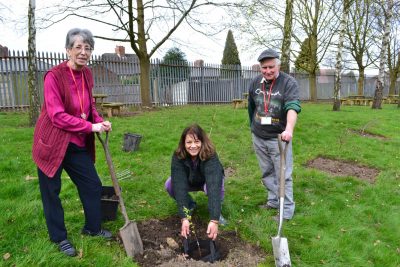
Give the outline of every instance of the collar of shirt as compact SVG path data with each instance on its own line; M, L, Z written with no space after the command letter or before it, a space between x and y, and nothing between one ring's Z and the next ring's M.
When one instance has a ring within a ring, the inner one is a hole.
M264 83L265 82L270 83L271 81L270 80L266 80L264 76L260 82L260 84ZM276 80L279 76L279 72L275 78Z

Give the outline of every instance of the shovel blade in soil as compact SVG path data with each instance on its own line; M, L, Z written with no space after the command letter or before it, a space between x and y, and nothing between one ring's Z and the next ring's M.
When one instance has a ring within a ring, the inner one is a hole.
M283 238L278 236L276 237L272 237L273 252L275 260L275 263L276 267L291 267L291 262L289 252L288 243L286 238Z
M122 240L126 252L129 257L134 257L134 256L139 254L143 254L143 246L142 242L136 223L132 221L129 221L131 222L127 222L120 230L119 233Z

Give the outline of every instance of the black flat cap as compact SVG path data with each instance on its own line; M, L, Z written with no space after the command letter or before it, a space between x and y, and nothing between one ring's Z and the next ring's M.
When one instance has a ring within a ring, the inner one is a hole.
M266 50L265 50L259 55L258 60L260 62L265 59L270 58L279 58L279 57L278 53L274 50L270 48Z

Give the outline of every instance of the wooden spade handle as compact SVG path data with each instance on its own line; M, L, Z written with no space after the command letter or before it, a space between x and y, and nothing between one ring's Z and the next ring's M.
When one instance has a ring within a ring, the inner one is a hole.
M116 175L113 163L111 157L108 144L109 137L109 133L107 131L105 141L102 139L100 133L97 132L96 134L104 149L107 163L112 180L113 186L116 194L118 198L122 213L126 223L128 223L129 219L126 210L123 199L121 195L121 191Z
M280 198L284 198L285 192L285 180L286 160L286 156L287 150L289 145L288 142L282 140L281 135L280 133L278 136L278 145L280 153L280 165L279 188L279 196ZM285 143L285 145L281 144L284 143ZM284 145L284 149L283 147Z

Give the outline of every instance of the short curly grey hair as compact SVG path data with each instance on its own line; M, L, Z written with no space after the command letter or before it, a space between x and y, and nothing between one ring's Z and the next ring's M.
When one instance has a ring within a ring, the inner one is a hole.
M88 30L86 29L74 28L70 30L69 30L67 34L66 39L65 47L66 49L70 49L72 48L74 43L76 40L77 36L80 36L83 40L83 42L89 44L92 50L93 48L94 50L94 41L93 34Z

